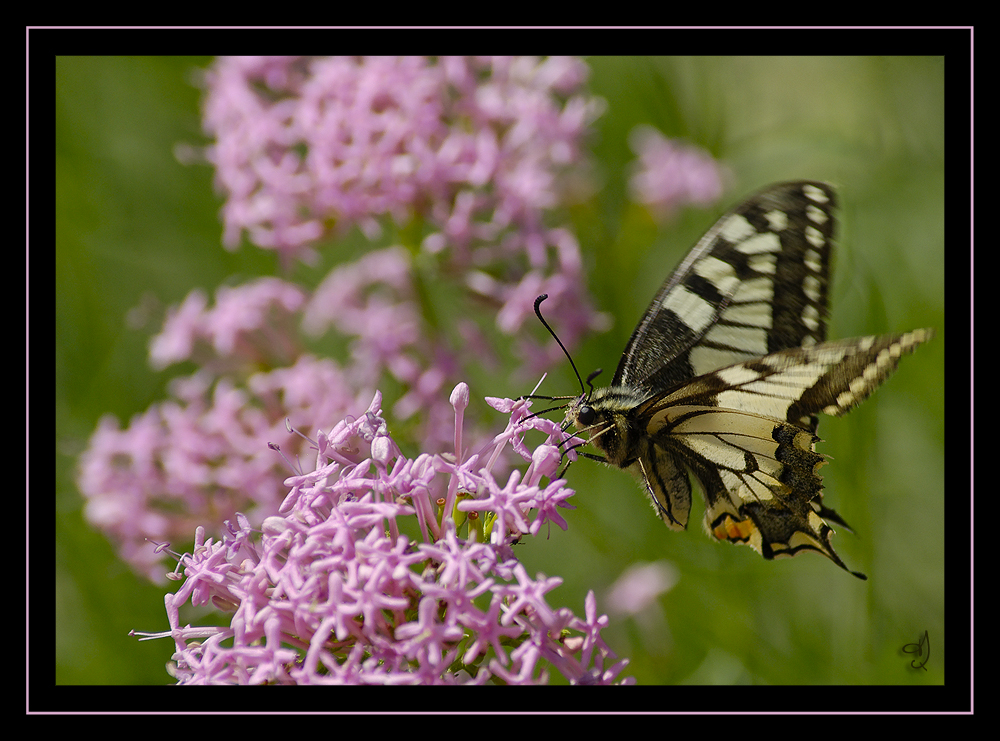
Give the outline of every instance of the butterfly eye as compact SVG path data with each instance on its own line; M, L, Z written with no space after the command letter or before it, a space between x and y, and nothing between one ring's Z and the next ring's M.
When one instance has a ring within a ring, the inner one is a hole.
M592 425L596 420L596 413L592 407L584 405L580 409L578 413L578 419L581 425L586 426Z

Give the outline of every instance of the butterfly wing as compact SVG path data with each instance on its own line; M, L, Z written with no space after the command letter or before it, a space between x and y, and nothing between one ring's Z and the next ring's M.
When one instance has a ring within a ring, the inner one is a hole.
M833 531L826 520L847 524L822 502L822 486L818 470L825 460L814 449L818 412L839 416L859 403L895 370L899 357L931 337L930 330L825 343L830 264L836 200L832 187L820 182L802 181L770 185L720 218L663 284L629 339L611 386L580 397L567 411L567 420L590 432L590 439L609 463L637 473L662 519L672 529L686 528L691 506L690 472L699 482L706 501L706 529L717 539L751 545L768 559L815 550L847 569L830 544Z
M799 181L775 185L762 190L720 218L663 284L635 329L620 360L612 385L641 389L651 396L719 368L800 345L825 341L830 256L836 201L832 187L821 182Z
M668 500L677 496L669 486L669 475L682 463L699 481L706 500L705 529L717 539L750 545L768 559L814 549L849 571L830 545L833 531L824 519L844 523L835 512L822 505L822 483L817 471L825 461L813 448L818 439L806 425L820 412L839 417L864 400L895 371L900 358L934 335L926 329L903 334L856 338L785 350L709 373L674 391L652 398L632 411L635 420L651 441L657 455L647 457L642 466L652 468L651 493L661 492ZM660 479L668 482L663 488L656 486Z

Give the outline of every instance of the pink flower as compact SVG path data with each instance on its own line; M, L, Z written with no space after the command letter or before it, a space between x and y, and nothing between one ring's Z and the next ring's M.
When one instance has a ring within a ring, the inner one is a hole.
M630 183L634 199L650 206L665 218L670 216L681 207L691 204L710 205L722 195L724 172L709 153L695 146L669 140L653 127L641 126L633 130L630 140L633 151L640 156Z
M593 593L588 596L586 617L549 605L549 596L562 579L540 575L533 579L511 555L507 530L498 524L517 519L523 533L552 518L552 512L535 506L539 487L520 483L516 472L501 491L490 473L493 448L511 440L500 434L486 448L452 463L440 456L420 456L421 465L404 457L391 439L378 393L365 413L342 421L317 446L316 471L289 478L294 494L285 500L284 515L267 518L257 535L244 516L229 524L222 541L214 541L197 529L194 552L177 556L185 578L177 592L165 598L170 631L158 634L136 633L146 639L171 636L176 645L171 671L180 683L399 684L438 683L541 683L555 670L574 683L613 683L627 662L618 661L599 636L608 619L597 616ZM478 495L462 501L496 520L486 540L482 518L465 520L460 532L449 510L434 503L456 489L459 473ZM180 609L188 600L194 605L210 604L233 615L228 626L181 626ZM424 539L412 542L400 533L398 522L420 511L431 512L433 527L423 527ZM462 384L451 394L458 419L468 401L468 389ZM571 493L560 478L547 486L560 494L559 507ZM525 404L508 403L520 418Z

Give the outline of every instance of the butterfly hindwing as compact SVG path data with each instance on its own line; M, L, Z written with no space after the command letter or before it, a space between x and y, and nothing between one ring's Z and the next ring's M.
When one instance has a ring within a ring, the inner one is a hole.
M700 484L706 501L705 529L717 539L751 545L767 558L794 555L803 550L816 550L846 569L829 542L833 532L823 518L844 524L836 513L822 505L822 486L818 471L825 459L813 449L818 438L809 430L809 421L817 411L839 417L861 402L897 368L899 358L932 337L930 330L918 330L907 334L857 338L786 350L707 374L671 393L652 398L634 410L636 428L643 429L659 453L656 463L662 468L667 453L691 471Z

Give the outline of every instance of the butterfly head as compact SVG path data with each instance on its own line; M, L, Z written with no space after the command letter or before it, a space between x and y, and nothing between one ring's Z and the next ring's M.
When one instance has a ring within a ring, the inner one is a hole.
M566 413L566 422L575 426L578 431L586 435L590 443L604 454L604 461L622 468L628 467L637 454L636 447L642 435L635 427L636 421L631 413L642 399L636 399L636 394L620 385L595 389L591 388L590 392L579 397L570 404Z

